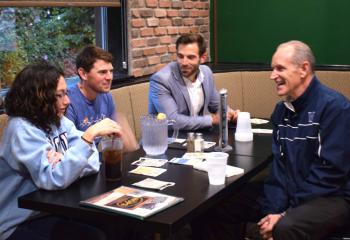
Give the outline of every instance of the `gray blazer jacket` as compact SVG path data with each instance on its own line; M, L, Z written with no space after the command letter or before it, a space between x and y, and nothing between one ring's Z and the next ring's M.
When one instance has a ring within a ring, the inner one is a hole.
M181 75L179 68L176 62L170 63L159 71L151 76L150 81L148 108L148 112L151 114L155 114L162 112L166 114L168 118L176 121L175 124L176 128L187 130L194 130L202 128L211 127L212 123L211 117L208 113L217 113L219 106L219 95L215 87L212 71L206 65L200 65L200 69L204 76L202 86L204 94L204 104L199 116L190 116L190 112L191 107L189 94L184 80Z

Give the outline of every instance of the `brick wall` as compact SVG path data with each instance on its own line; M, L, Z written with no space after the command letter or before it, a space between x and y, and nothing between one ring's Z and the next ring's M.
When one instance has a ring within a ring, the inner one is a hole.
M130 0L128 3L128 14L129 24L128 28L129 48L129 73L136 77L152 74L157 71L171 61L176 59L176 53L175 42L179 35L185 33L199 33L203 35L207 41L209 47L210 30L209 25L209 12L210 0L194 0L190 1L184 0Z

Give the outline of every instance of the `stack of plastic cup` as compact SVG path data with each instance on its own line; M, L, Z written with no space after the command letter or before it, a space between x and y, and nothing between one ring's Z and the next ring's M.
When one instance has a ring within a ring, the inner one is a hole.
M235 135L235 140L237 141L244 142L248 142L253 140L253 135L251 127L251 123L250 114L249 112L239 112L237 121L237 125Z

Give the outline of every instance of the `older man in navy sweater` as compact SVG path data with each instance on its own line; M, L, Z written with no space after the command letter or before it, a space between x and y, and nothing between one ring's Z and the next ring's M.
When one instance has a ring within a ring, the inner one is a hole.
M278 96L285 96L285 100L277 104L271 119L274 127L272 148L273 160L270 175L263 186L255 184L252 192L252 183L226 202L221 204L222 208L197 222L193 224L195 237L200 236L199 232L205 233L200 238L225 239L240 239L234 226L243 221L257 221L261 238L269 240L310 239L325 239L337 229L349 222L350 210L350 140L350 102L341 94L321 84L314 74L315 59L313 53L307 45L299 41L290 41L279 46L272 58L272 71L271 78L276 84L276 88Z

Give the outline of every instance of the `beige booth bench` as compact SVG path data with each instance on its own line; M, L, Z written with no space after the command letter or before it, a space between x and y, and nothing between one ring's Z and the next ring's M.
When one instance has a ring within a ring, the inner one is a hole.
M252 117L269 118L276 104L280 99L276 93L274 81L270 80L270 71L239 71L235 72L215 73L214 76L217 89L226 88L228 91L228 103L232 108L250 112ZM139 120L141 115L147 114L148 108L148 97L149 83L147 82L114 89L111 91L118 110L126 115L131 127L134 131L137 138L140 139L141 133ZM328 86L340 92L350 100L350 72L338 71L319 71L315 73L321 81Z
M214 73L216 89L226 88L228 91L228 103L232 108L250 112L252 117L269 118L276 104L281 99L276 95L275 84L270 78L270 71L236 71L236 72ZM118 112L124 113L129 123L137 138L140 139L141 133L140 124L139 120L141 115L147 114L148 108L148 97L149 83L145 82L114 89L111 92L117 107ZM350 100L350 72L342 71L318 71L316 74L323 83L340 92ZM0 116L0 137L8 119L4 114Z

